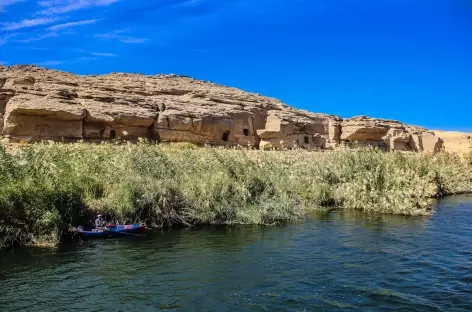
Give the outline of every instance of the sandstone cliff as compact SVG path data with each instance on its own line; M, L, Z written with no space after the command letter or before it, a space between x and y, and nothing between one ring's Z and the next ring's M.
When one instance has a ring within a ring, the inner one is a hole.
M434 131L434 133L442 138L444 142L444 149L448 151L460 154L468 155L472 155L472 133L465 133L453 131Z
M327 149L344 144L371 145L391 150L436 152L443 147L443 141L432 132L423 128L405 125L397 121L374 119L362 116L346 119L331 115L312 113L292 108L275 99L186 77L171 75L146 76L138 74L113 73L106 75L81 76L34 66L0 67L0 130L5 138L13 140L105 140L118 138L133 140L141 137L157 141L204 143L218 145L239 145L257 148L280 147L288 148L299 147L310 149Z

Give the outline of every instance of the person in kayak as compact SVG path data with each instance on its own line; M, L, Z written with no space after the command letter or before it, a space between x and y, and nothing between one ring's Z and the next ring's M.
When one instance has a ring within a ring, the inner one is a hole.
M95 221L95 225L97 229L100 228L104 227L105 223L105 222L101 214L98 214L97 219Z

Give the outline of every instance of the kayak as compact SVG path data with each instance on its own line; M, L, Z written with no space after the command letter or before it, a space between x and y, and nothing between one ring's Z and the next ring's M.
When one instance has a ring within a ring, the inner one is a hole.
M117 236L121 236L137 234L142 233L146 230L144 225L136 224L131 224L129 225L110 225L106 227L112 237Z
M92 229L80 228L77 233L80 237L85 238L105 238L110 236L110 232L108 230L104 229Z
M132 235L142 233L145 231L145 226L138 224L131 224L129 225L108 225L101 229L91 228L85 228L79 227L77 234L83 238L101 238L123 236Z

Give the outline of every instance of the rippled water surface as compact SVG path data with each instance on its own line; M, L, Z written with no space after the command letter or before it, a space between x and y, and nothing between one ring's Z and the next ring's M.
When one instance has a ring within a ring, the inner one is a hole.
M7 311L291 311L472 311L472 196L461 196L443 200L432 217L413 218L388 216L367 216L357 213L333 213L314 216L304 223L272 228L249 227L166 230L150 233L144 237L113 239L68 245L54 251L24 249L0 253L0 311Z

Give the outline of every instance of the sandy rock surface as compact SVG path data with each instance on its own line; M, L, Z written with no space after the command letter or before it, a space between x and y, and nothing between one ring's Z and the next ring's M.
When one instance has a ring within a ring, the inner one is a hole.
M445 150L461 154L472 155L472 133L467 133L452 131L434 131L435 134L443 139L444 145Z
M299 147L311 149L328 149L344 144L370 145L392 150L436 152L443 147L442 139L426 129L406 125L396 121L369 118L362 116L346 119L331 115L307 112L293 108L276 99L182 76L170 75L147 76L138 74L112 73L105 75L84 76L27 65L21 66L0 67L0 129L4 137L13 140L107 140L117 138L135 140L141 137L157 141L187 142L218 145L239 145L258 148L286 148Z

